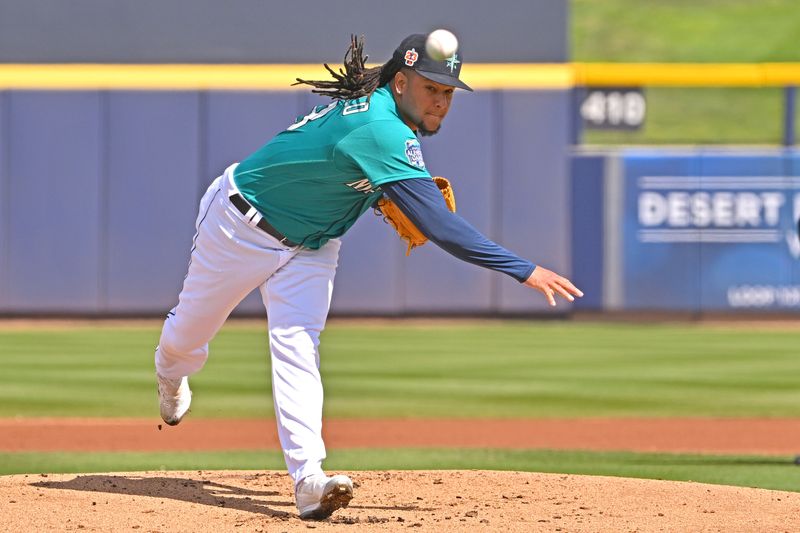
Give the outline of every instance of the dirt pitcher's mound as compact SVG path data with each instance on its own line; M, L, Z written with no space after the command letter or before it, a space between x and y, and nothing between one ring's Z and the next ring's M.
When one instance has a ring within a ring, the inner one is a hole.
M486 471L402 471L349 473L356 484L355 497L349 508L338 511L331 519L321 522L304 522L297 518L290 479L282 472L240 472L196 471L109 474L23 475L0 477L0 531L82 530L87 531L253 531L257 532L310 531L429 531L484 531L521 532L544 531L752 531L800 531L800 494L704 484L589 476Z

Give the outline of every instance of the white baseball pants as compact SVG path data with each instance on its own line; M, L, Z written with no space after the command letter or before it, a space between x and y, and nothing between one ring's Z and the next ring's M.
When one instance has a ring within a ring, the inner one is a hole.
M208 345L237 304L255 288L259 287L268 317L272 372L272 386L278 433L289 473L297 483L308 475L322 472L321 464L326 454L321 432L322 423L323 389L319 372L319 336L324 327L329 309L340 244L338 239L331 240L318 250L288 247L260 229L251 225L229 200L230 192L236 192L232 177L235 164L211 184L201 201L189 268L178 302L166 319L155 355L155 365L158 373L169 379L192 375L203 367L208 357Z

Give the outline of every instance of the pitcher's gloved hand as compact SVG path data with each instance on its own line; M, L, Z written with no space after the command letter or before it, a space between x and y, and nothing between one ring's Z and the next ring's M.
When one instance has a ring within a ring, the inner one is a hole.
M406 255L408 256L413 248L425 244L428 239L422 233L390 199L384 197L377 201L377 206L386 221L394 227L401 239L408 243L408 247ZM433 180L440 190L450 211L455 213L456 207L453 189L447 179L442 177L434 177Z

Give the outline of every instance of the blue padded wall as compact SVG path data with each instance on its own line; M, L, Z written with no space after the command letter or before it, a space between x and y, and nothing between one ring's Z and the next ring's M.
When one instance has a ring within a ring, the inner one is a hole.
M495 228L494 199L498 192L493 185L498 176L496 170L496 154L500 148L494 135L496 119L496 100L500 95L489 92L469 93L460 91L455 96L451 110L439 134L422 140L424 158L431 175L441 175L451 180L455 191L457 212L484 234L491 236ZM491 277L501 275L457 260L433 244L429 243L411 252L410 258L405 258L405 310L419 312L449 310L485 310L492 300Z
M9 191L8 166L8 120L9 116L8 109L9 99L7 93L0 91L0 311L6 307L7 295L7 280L8 260L10 253L10 248L8 244L8 232L10 225L10 215L9 208L10 204Z
M241 160L270 140L276 134L290 125L298 115L304 112L305 99L303 93L289 92L209 92L204 95L205 131L203 142L204 168L209 182L224 171L229 164Z
M393 314L403 312L405 300L405 288L403 273L407 263L404 254L405 250L395 236L394 230L368 210L342 238L342 246L340 250L339 265L336 275L331 309L333 313L366 314L372 313Z
M0 248L6 251L0 263L0 313L163 314L175 304L187 267L198 201L210 182L234 161L241 160L314 105L328 101L307 92L219 92L110 91L104 92L0 92ZM459 93L440 135L422 139L424 157L431 173L453 179L459 213L486 235L522 255L569 275L568 191L565 160L566 122L558 117L567 111L567 93L489 92ZM332 307L333 313L386 314L439 312L468 313L545 311L544 298L505 276L460 262L429 243L405 258L405 247L389 226L369 212L344 236ZM263 306L256 291L238 307L237 313L260 314Z
M1 304L3 309L24 312L96 312L100 306L101 269L100 264L100 200L102 155L101 98L98 92L21 92L9 92L7 155L9 208L7 229L8 249L5 296Z
M569 131L570 92L561 91L519 91L504 93L499 117L501 144L499 162L501 166L495 186L501 193L501 235L498 241L521 256L565 276L570 277L570 260L569 231L570 217L567 154ZM498 310L505 312L550 311L549 306L541 294L521 285L505 275L500 281ZM559 298L555 312L566 312L571 304Z
M571 189L570 194L570 207L572 215L570 236L572 255L572 282L584 292L584 297L577 299L574 305L576 309L601 309L603 305L604 217L604 187L605 155L574 155L570 160Z
M165 313L177 303L177 294L186 271L197 206L196 198L200 157L198 108L199 96L196 92L162 93L113 92L106 95L108 115L106 146L108 160L105 172L104 224L100 227L105 241L105 261L107 273L106 309L117 312L144 312L162 308Z

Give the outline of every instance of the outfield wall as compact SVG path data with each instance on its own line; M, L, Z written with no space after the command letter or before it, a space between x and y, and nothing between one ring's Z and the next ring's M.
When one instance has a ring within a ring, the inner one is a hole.
M573 270L574 279L589 295L576 306L583 309L677 311L681 312L756 311L791 312L800 310L800 248L796 223L800 217L800 153L796 150L698 148L682 150L652 148L600 153L580 152L571 157Z
M654 150L568 154L574 116L573 86L793 86L800 83L800 64L568 64L567 1L531 0L408 2L392 10L359 0L294 4L272 0L245 0L224 3L207 0L73 0L0 0L0 314L160 314L174 305L187 265L197 202L208 183L230 163L248 154L319 100L304 91L287 90L294 77L319 77L321 61L339 64L351 32L365 33L371 60L383 60L406 33L445 26L460 35L467 59L463 77L479 91L459 94L441 136L422 140L426 163L434 173L450 177L456 186L459 212L489 236L517 252L573 278L587 295L576 305L582 309L687 311L792 310L800 307L800 284L795 283L799 245L794 237L796 156L793 151ZM430 244L407 257L389 227L367 213L345 237L333 303L334 314L485 313L569 312L563 303L554 311L511 279L455 261ZM238 312L261 313L261 303L251 294Z
M198 200L206 187L229 163L241 159L320 101L307 91L40 91L8 90L0 94L0 313L51 314L162 314L175 305L188 261ZM428 169L453 179L459 211L481 231L524 256L542 261L555 270L567 271L570 263L567 162L569 91L568 90L459 92L441 134L421 141ZM522 289L512 279L458 261L429 244L404 257L405 247L389 226L368 212L345 237L333 303L333 313L390 314L437 312L470 313L547 311L543 298ZM240 312L261 312L260 299L251 295L240 308Z
M319 101L306 90L290 90L295 78L327 78L321 62L340 65L352 34L364 35L370 63L384 62L407 34L446 27L459 35L464 62L482 76L463 76L479 90L472 94L460 91L440 136L422 140L427 168L454 181L459 211L487 234L520 253L562 270L569 268L566 155L569 138L568 2L547 0L443 0L381 5L363 0L284 2L276 0L137 0L0 0L0 314L163 314L175 304L189 258L197 202L210 181L230 163L243 158ZM409 256L391 228L368 212L344 238L332 312L341 314L468 313L548 311L542 299L520 289L515 281L454 260L429 244ZM263 313L259 299L251 294L238 312ZM546 64L541 74L527 75L515 63Z

